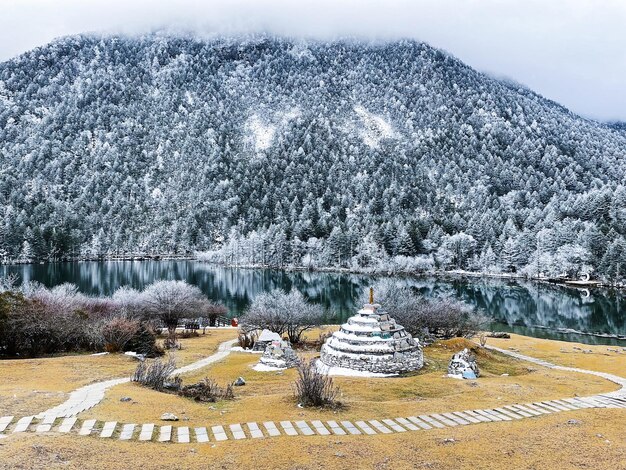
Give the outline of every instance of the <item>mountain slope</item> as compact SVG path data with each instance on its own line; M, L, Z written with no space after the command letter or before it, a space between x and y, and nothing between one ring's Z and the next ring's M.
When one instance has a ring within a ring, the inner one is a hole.
M62 39L0 65L0 204L4 211L0 245L8 258L55 257L83 252L207 250L254 233L254 243L261 239L263 261L273 264L301 264L303 255L315 254L315 264L364 266L392 255L435 255L435 262L445 267L517 270L537 266L543 271L599 269L605 276L614 276L625 258L626 190L621 184L625 177L626 135L607 126L583 119L526 89L481 75L447 54L412 40L383 44L305 42L271 38L204 40L157 36L137 38L80 36ZM314 239L329 239L322 246Z

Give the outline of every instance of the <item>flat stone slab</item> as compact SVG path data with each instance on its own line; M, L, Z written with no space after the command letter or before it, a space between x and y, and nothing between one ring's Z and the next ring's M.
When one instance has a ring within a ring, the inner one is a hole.
M141 441L151 441L155 426L155 425L151 423L149 424L142 424L138 440Z
M328 422L327 420L327 424L330 428L332 433L336 435L346 435L346 431L342 428L339 426L337 422L333 420L329 420Z
M172 426L170 425L164 425L166 426L161 426L159 432L158 442L169 442L171 441L172 433Z
M177 430L177 442L180 443L188 443L190 442L190 438L189 427L178 427Z
M432 426L426 422L414 416L411 416L407 418L407 419L417 425L421 428L425 430L433 429L432 428Z
M315 429L316 433L320 435L328 435L332 434L330 432L324 425L321 420L312 420L311 423Z
M66 433L70 432L77 420L77 418L75 417L69 417L64 419L60 426L59 425L58 431L62 433Z
M544 403L536 402L532 404L539 408L545 409L553 413L563 411L557 408Z
M96 422L96 420L94 419L90 419L85 421L84 421L78 433L79 435L84 436L88 435L91 433L92 429Z
M246 437L245 433L242 428L241 424L232 424L231 426L230 424L230 429L233 435L233 438L236 440L246 439Z
M388 428L381 423L380 421L376 420L368 420L369 424L373 426L376 430L384 434L389 434L393 432L393 431Z
M352 423L350 421L344 420L342 422L341 420L341 425L347 430L349 434L354 435L358 435L362 434L360 430Z
M5 416L0 418L0 432L3 432L9 425L13 420L14 418L14 416Z
M493 416L499 418L503 421L512 421L513 419L507 415L506 414L502 414L492 409L486 409L482 411L484 411L491 416Z
M213 434L216 441L224 441L228 439L228 437L223 427L218 425L219 426L212 426L211 430Z
M439 428L445 428L445 425L427 415L419 415L418 418L423 421L434 427Z
M407 430L391 419L383 419L382 422L393 430L397 432L406 432Z
M105 438L111 438L116 428L117 424L118 423L114 421L105 422L100 434L100 437Z
M200 443L204 443L209 442L209 438L207 428L205 427L196 427L195 429L194 427L194 432L196 440L196 442Z
M540 413L543 414L551 414L552 412L542 407L539 407L533 404L528 404L528 403L524 405L525 407Z
M551 401L545 401L541 402L541 403L552 407L557 409L560 411L569 411L570 409L559 404Z
M489 417L482 414L477 413L476 410L464 410L463 413L481 422L491 422L496 421Z
M443 416L455 422L460 425L467 425L471 423L467 420L462 418L452 413L442 413L442 417Z
M399 423L405 428L411 431L415 431L420 430L420 428L414 424L409 421L408 419L400 417L401 418L395 418L395 421Z
M292 423L289 421L280 421L280 424L284 431L286 435L293 436L298 435L298 434Z
M529 418L529 417L533 417L533 415L521 409L515 407L511 405L506 405L502 407L515 413L519 414L524 417Z
M531 409L523 405L517 404L515 405L511 405L515 408L519 410L524 411L534 416L540 416L542 413L539 412Z
M270 421L269 421L262 423L265 428L269 436L272 437L280 436L280 432L277 428L274 422Z
M458 426L458 423L449 419L445 417L440 414L431 414L430 416L435 419L448 426L453 427Z
M28 417L23 417L18 420L13 431L15 433L23 432L27 431L34 418L33 416L26 416Z
M129 440L132 438L136 425L137 424L123 424L121 432L119 438L121 440Z
M454 415L470 423L477 424L482 422L481 420L475 417L463 412L453 412Z
M246 425L252 438L264 438L264 436L261 430L256 422L248 422L250 423L246 423Z
M355 423L365 434L369 435L373 435L377 434L375 430L370 427L365 421L359 420L361 421L356 421Z
M497 411L501 414L504 415L508 416L513 419L521 419L525 418L523 416L506 409L500 407L495 409Z
M306 422L307 421L299 420L301 421L296 421L295 423L297 427L303 435L308 436L316 434L314 432L309 426Z
M40 423L36 428L35 431L37 433L41 433L50 431L54 422L56 419L56 417L52 415L47 415Z

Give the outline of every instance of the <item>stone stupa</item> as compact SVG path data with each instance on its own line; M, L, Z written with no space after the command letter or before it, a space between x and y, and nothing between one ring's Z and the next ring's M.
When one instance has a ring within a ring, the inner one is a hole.
M348 319L322 346L320 359L323 365L330 367L336 367L358 371L379 374L395 374L417 370L423 367L423 353L418 341L405 331L404 327L396 323L379 305L374 303L373 294L373 289L370 289L370 303L365 305L353 316Z

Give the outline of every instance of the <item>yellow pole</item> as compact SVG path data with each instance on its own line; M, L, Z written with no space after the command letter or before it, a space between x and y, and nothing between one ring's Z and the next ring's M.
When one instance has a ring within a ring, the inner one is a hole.
M373 287L370 287L369 299L369 303L372 304L374 303L374 291Z

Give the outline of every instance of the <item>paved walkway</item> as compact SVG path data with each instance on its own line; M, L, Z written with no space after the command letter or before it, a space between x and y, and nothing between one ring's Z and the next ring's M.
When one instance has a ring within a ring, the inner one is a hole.
M91 408L99 403L104 399L105 393L108 389L114 386L125 383L130 382L130 377L109 380L88 385L78 389L71 393L69 398L64 403L36 415L38 419L72 417ZM182 374L199 369L225 358L231 351L232 346L238 341L236 339L224 342L219 345L217 352L212 355L183 367L176 369L172 374Z
M184 443L202 443L235 440L296 436L371 435L423 431L484 423L536 418L545 415L591 408L626 408L626 379L610 374L582 369L559 366L545 361L491 346L485 346L489 349L552 369L596 375L619 384L622 388L617 391L585 397L577 397L529 403L506 405L496 408L455 411L383 419L326 421L316 420L281 421L277 423L272 421L240 423L207 427L196 427L131 423L103 422L92 419L79 421L74 415L63 416L52 413L23 417L19 419L9 416L0 418L0 437L6 432L18 433L27 431L38 433L48 432L73 433L86 436L90 435L108 439ZM234 341L221 344L217 353L207 358L177 370L178 374L206 366L227 356ZM115 385L114 380L97 384L96 392L74 397L88 397L79 403L91 404L105 383L107 388ZM65 410L75 410L71 405ZM63 412L62 404L57 411ZM75 391L73 395L86 388Z

